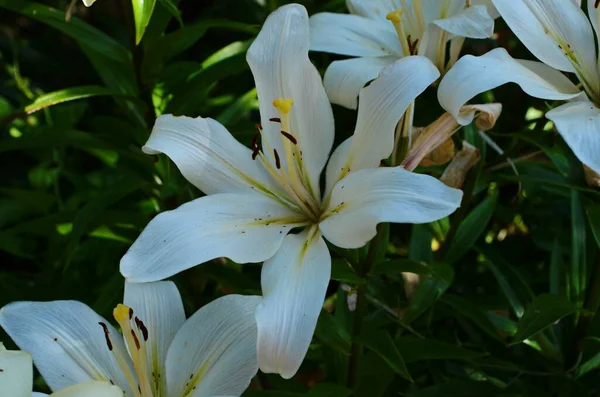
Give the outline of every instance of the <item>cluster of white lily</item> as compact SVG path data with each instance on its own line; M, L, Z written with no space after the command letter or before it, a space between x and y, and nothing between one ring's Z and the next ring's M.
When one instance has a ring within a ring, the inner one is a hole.
M532 96L570 101L546 114L582 162L600 173L600 80L592 25L598 35L597 4L587 1L591 24L576 0L346 0L351 14L308 14L302 5L286 5L270 15L246 56L258 91L261 122L250 149L238 142L221 124L210 118L159 116L143 151L148 154L167 154L186 179L206 195L154 218L121 260L120 269L126 280L124 301L113 310L118 329L83 303L72 301L11 303L0 310L0 325L23 351L6 351L0 344L0 389L16 397L32 396L32 360L55 396L185 397L241 395L259 369L289 378L296 374L308 350L330 281L331 257L327 243L345 249L362 247L376 235L378 223L427 223L449 216L461 204L463 173L479 159L475 149L466 142L457 154L450 137L462 126L475 120L481 130L491 129L502 108L497 104L463 106L474 95L508 82L515 82ZM181 297L173 283L162 280L196 265L221 257L240 263L262 262L262 297L229 295L208 303L186 321ZM543 63L513 59L501 48L479 57L459 56L465 38L490 38L497 15L501 15L516 34ZM426 128L412 128L415 99L432 84L438 84L439 102L448 112ZM354 134L333 150L334 120L330 102L358 110ZM323 80L309 59L309 49L356 57L331 63ZM413 172L418 164L451 162L440 179ZM574 84L555 69L576 73L584 92Z

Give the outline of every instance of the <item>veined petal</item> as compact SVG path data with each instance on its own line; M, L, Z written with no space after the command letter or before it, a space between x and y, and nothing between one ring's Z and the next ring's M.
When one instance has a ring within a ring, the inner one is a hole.
M281 124L269 120L280 117L278 111L273 105L274 100L280 98L291 98L294 102L289 114L292 131L285 131L295 135L303 159L302 164L310 182L313 192L319 192L320 174L328 158L334 140L334 123L332 109L323 86L320 74L308 58L309 42L309 25L307 10L302 5L292 4L279 8L268 17L263 27L247 53L247 60L254 76L260 105L261 118L263 129L263 136L271 147L282 154L282 140L288 139L281 134Z
M357 15L330 13L318 13L310 17L310 49L314 51L325 52L343 55L366 57L392 56L399 57L402 53L400 42L391 22L383 20L376 20Z
M203 118L175 117L171 115L162 115L157 119L149 139L142 149L146 154L153 154L164 153L173 160L185 178L206 194L239 192L263 188L270 190L274 190L268 175L258 161L252 161L252 151L240 143L218 122L209 118Z
M268 373L278 373L285 379L291 378L298 370L308 350L324 300L330 277L331 259L327 246L316 229L311 228L299 234L287 236L276 255L264 263L261 278L263 298L256 311L256 318L258 329L258 361L261 371Z
M50 397L123 397L123 391L118 387L106 382L92 381L94 382L88 382L76 384L60 390L51 394Z
M304 224L304 216L294 212L273 199L268 198L260 194L241 194L229 193L203 197L182 205L176 209L159 214L147 226L122 259L120 265L121 273L131 282L144 282L161 280L194 266L219 257L227 257L236 262L242 263L263 261L273 255L291 228Z
M440 83L438 90L438 99L441 106L455 117L460 124L467 125L472 121L473 113L459 114L461 108L465 103L478 94L510 82L516 83L528 94L538 98L560 100L565 100L574 98L581 94L580 90L565 76L557 70L538 62L513 59L503 48L498 48L478 57L468 55L464 56L449 70Z
M600 40L600 33L598 25L598 20L600 17L600 7L596 7L596 1L594 0L587 0L587 5L588 15L592 25L596 34L597 40Z
M546 117L554 122L558 131L580 161L597 173L600 173L600 110L593 103L586 101L577 101L565 104L546 113Z
M30 397L32 388L33 380L32 358L30 354L24 351L9 351L5 349L4 345L0 342L0 391L2 391L2 395L13 397Z
M460 206L462 191L448 187L433 177L409 172L400 167L382 168L366 169L350 174L336 184L333 190L326 214L330 214L320 224L320 230L328 241L342 248L357 248L363 246L376 235L376 225L382 222L405 223L425 223L440 219L452 213Z
M463 10L456 14L443 19L439 19L432 22L442 29L450 33L460 37L464 37L484 39L489 37L493 34L494 26L494 21L489 15L485 6L481 5L474 5Z
M0 311L0 325L21 349L31 353L34 363L51 389L56 390L79 383L95 380L114 383L124 388L128 383L113 354L109 349L101 323L108 329L114 351L120 351L129 361L121 334L104 319L83 303L75 301L54 301L52 302L15 302L3 307ZM127 387L126 392L132 393Z
M177 334L168 352L166 365L169 396L210 397L222 394L241 395L257 372L256 345L257 332L254 317L255 308L262 298L255 296L228 295L215 300L201 308L191 317L186 322Z
M167 390L165 364L168 349L174 337L186 320L182 300L175 284L169 281L148 283L125 283L124 304L133 309L133 314L143 322L148 331L147 350L147 368L152 387L156 387L155 391L157 395L166 395Z
M346 4L351 13L357 15L374 19L379 19L385 22L386 15L397 8L392 1L386 0L346 0Z
M410 56L400 60L382 70L381 74L368 86L361 90L359 99L360 105L358 111L357 122L350 146L342 146L335 151L327 168L327 192L343 176L361 169L377 167L382 159L387 158L392 152L394 145L394 136L396 125L409 105L420 94L439 77L439 71L426 57ZM344 147L348 152L343 156L338 153Z
M562 49L557 46L569 45L581 63L585 65L587 57L592 57L595 63L595 46L589 22L577 4L572 0L492 0L495 6L511 29L523 43L538 59L552 67L564 71L575 72L575 68Z
M340 105L350 109L357 109L358 97L361 90L368 82L376 78L383 68L395 62L398 58L390 56L386 57L364 57L332 62L329 66L324 77L324 85L329 98L332 103Z

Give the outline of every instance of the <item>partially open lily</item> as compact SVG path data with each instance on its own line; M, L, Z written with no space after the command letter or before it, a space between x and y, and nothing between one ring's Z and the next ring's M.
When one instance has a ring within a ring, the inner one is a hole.
M19 347L31 353L35 365L57 397L205 397L242 394L257 371L256 354L256 327L253 312L261 297L230 295L220 298L203 307L186 321L181 298L174 284L169 281L143 284L126 284L124 302L114 310L114 316L124 334L119 333L112 325L83 303L74 301L34 302L14 302L0 309L0 324ZM28 391L31 396L31 359L29 358ZM21 373L23 369L17 368L13 371ZM18 393L10 397L20 397ZM0 364L3 356L0 351Z
M494 5L512 30L528 49L543 63L525 60L513 59L503 48L495 49L480 57L468 56L462 57L446 75L439 86L438 97L441 105L456 117L461 124L468 124L473 118L469 115L459 115L458 111L463 104L478 94L509 82L517 83L525 92L532 96L545 99L571 101L546 113L546 117L553 121L558 131L579 159L596 173L600 173L600 79L594 30L598 37L598 2L593 0L586 1L591 23L576 0L493 0ZM564 75L560 71L574 73L580 82L583 92Z
M395 125L409 104L440 75L437 69L425 57L407 57L383 70L378 79L360 93L361 104L354 135L343 143L329 156L334 138L333 114L318 72L308 58L309 33L308 14L302 5L288 5L272 13L250 48L247 57L256 82L262 123L251 150L238 143L225 128L214 119L160 116L143 150L150 154L165 153L174 161L185 177L207 195L156 217L149 224L121 261L121 272L129 281L142 282L161 279L220 256L241 263L265 261L262 272L263 300L257 309L259 366L265 372L277 372L288 379L296 373L308 349L325 296L330 276L331 258L324 238L342 248L362 247L375 236L377 223L384 222L425 223L447 216L459 206L462 192L447 187L431 176L414 174L401 168L378 168L380 161L388 157L393 149ZM321 190L320 175L326 165L325 190ZM303 228L300 233L288 234L295 228Z
M96 1L97 0L82 0L85 6L88 7L92 6Z
M351 14L320 13L311 16L311 50L353 56L358 58L333 62L328 68L323 81L331 102L356 110L358 95L362 87L369 81L374 79L384 67L391 64L400 58L411 55L422 55L428 57L438 68L443 75L457 60L465 38L487 38L493 35L495 11L489 0L347 0L346 4Z

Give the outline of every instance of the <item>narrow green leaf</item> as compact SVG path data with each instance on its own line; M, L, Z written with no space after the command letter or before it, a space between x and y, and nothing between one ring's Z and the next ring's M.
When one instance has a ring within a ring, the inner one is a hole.
M323 344L344 355L348 356L351 344L351 340L350 336L344 327L336 318L326 311L322 309L315 331L315 337L320 340Z
M64 89L42 95L35 99L33 103L25 107L25 112L30 114L51 106L62 103L75 100L98 96L125 96L123 93L103 87L97 86L82 86Z
M495 192L478 205L460 224L453 240L446 243L450 244L449 248L445 256L445 261L450 264L456 263L462 256L468 252L482 234L491 218L495 208L498 196L498 192Z
M585 289L587 284L586 253L586 223L580 198L579 191L571 190L571 240L572 244L571 249L571 257L570 276L572 296L581 307L583 304Z
M411 397L470 397L495 396L500 395L494 393L498 390L488 382L480 381L450 381L442 384L426 387L416 391L411 392L406 396Z
M585 207L587 217L595 242L600 249L600 204L589 204L585 206Z
M412 382L412 379L407 369L404 361L392 339L388 333L381 330L364 329L359 336L357 342L363 345L377 354L386 361L395 372L404 378Z
M412 337L403 337L396 340L396 346L406 363L428 360L468 360L481 357L486 354L465 349L452 344L429 339L424 339Z
M420 285L411 300L408 309L403 318L404 324L409 324L417 318L433 305L443 294L452 283L454 276L454 270L450 265L443 263L436 263L434 262L428 265L433 272L429 275L422 277Z
M532 303L525 311L518 324L517 331L512 341L513 345L531 337L562 318L576 311L577 309L576 305L562 297L546 294L542 294L535 298Z
M337 384L324 382L325 383L319 383L312 387L306 395L308 397L346 397L351 395L352 391L342 386Z
M473 321L478 327L496 340L503 341L496 328L487 316L485 312L469 300L453 294L447 294L442 297L441 301L451 307L459 313Z
M342 282L352 284L362 284L366 283L366 280L358 276L353 268L347 260L341 258L337 258L332 260L331 279Z
M176 18L181 28L182 27L183 29L183 21L181 15L181 13L176 4L171 0L160 0L160 4L175 18Z
M391 275L398 274L402 272L408 272L424 276L428 276L433 274L432 270L423 262L419 262L409 259L394 259L384 262L375 264L371 270L371 274L376 275L383 275L381 274Z
M136 44L139 44L150 21L157 0L132 0L133 11L135 24L136 36Z
M578 368L576 378L578 378L595 369L600 367L600 351L587 360ZM600 342L600 338L592 337L586 339L595 343L597 346Z

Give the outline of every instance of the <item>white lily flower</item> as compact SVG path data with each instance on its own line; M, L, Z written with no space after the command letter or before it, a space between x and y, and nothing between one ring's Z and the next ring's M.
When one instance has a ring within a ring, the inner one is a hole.
M401 168L377 168L381 160L388 157L392 151L395 126L408 104L439 76L437 69L424 57L405 58L385 69L377 80L361 91L361 102L355 134L336 149L327 165L325 191L321 194L320 175L327 162L334 138L334 119L319 73L308 58L309 28L307 11L301 5L287 5L272 13L246 55L257 86L262 124L260 131L262 145L255 140L252 151L242 145L220 124L213 119L160 116L143 150L150 154L165 153L172 159L186 178L207 195L158 216L152 220L121 261L121 272L129 281L142 282L162 279L201 263L224 256L238 263L264 262L262 273L263 300L257 308L259 366L262 371L279 373L287 379L296 373L308 349L329 283L331 258L323 237L341 248L360 248L375 236L377 223L384 222L425 223L447 216L459 206L462 192L447 187L434 178L409 172ZM293 228L305 228L299 234L288 234Z
M36 397L49 396L44 393L32 392L32 381L33 377L32 358L28 352L22 351L9 351L5 349L4 345L0 342L0 391L2 396L13 397ZM50 395L50 397L124 397L122 392L118 387L105 382L92 381L71 386Z
M513 59L503 48L495 49L480 57L468 56L462 57L446 75L440 84L438 94L439 103L463 125L469 124L473 117L472 113L458 115L463 104L478 94L510 82L516 83L529 95L543 99L571 101L546 113L546 117L553 121L558 131L577 157L595 172L600 174L600 73L597 59L594 29L598 37L598 11L594 0L588 0L587 5L591 23L576 0L493 0L494 5L516 35L541 62ZM559 71L575 73L583 88L583 92Z
M359 92L364 85L375 78L384 67L393 63L402 57L416 54L428 57L438 68L443 75L457 60L465 38L489 38L494 32L494 18L498 15L489 0L347 0L346 4L351 14L320 13L312 16L310 20L311 28L310 50L352 56L357 58L333 62L327 69L324 79L324 84L331 102L352 109L356 109ZM447 57L448 42L450 43Z
M200 397L241 395L257 371L256 352L256 326L253 313L261 297L230 295L220 298L203 307L186 321L182 302L178 290L172 282L157 282L144 284L125 284L124 304L119 304L114 311L114 316L122 330L122 334L85 304L75 301L31 302L14 302L0 309L0 325L20 348L31 353L35 364L56 397ZM31 368L28 387L31 394Z

